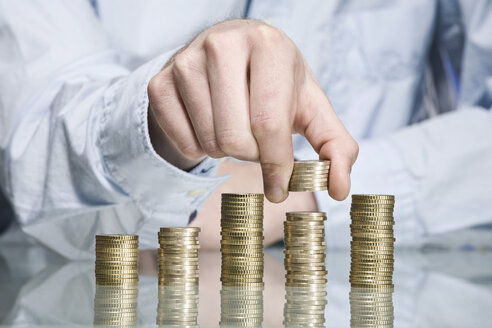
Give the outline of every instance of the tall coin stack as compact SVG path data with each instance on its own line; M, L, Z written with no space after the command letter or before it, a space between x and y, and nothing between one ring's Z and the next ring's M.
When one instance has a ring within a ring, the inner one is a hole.
M138 235L97 235L95 248L96 256L95 267L96 285L138 285Z
M108 286L96 285L96 289L94 303L94 325L101 326L135 326L137 322L137 310L138 286Z
M198 286L159 286L158 295L158 302L156 324L160 326L196 327L198 327L197 321L198 313L198 307L199 299Z
M221 313L220 326L241 327L261 327L263 320L263 287L241 286L222 286L221 295Z
M161 228L158 234L158 238L160 246L158 250L158 260L159 272L158 281L160 286L197 286L199 281L199 275L198 252L200 247L199 240L199 236L200 228L194 227L181 227L179 228Z
M390 195L352 195L351 216L351 264L350 280L352 287L361 288L393 289L392 277L394 266L394 243L395 241L393 228L394 222L393 212L394 206L394 196Z
M306 161L298 161L294 162L293 170L291 176L289 183L288 190L293 192L314 191L328 190L328 180L330 164L330 160L308 160Z
M327 280L326 277L327 272L325 266L325 228L324 223L327 215L323 212L287 212L284 224L285 257L284 261L286 272L286 286L291 287L309 287L313 288L318 287L322 290L325 289Z
M351 313L351 327L364 328L376 327L387 328L392 328L394 323L394 310L391 290L378 290L374 289L352 288L349 296Z
M263 252L263 206L264 198L263 194L230 194L222 193L221 214L221 252L222 256L221 279L223 286L263 286L264 257Z
M285 327L301 327L320 328L325 327L325 317L324 315L327 302L326 298L327 294L326 288L296 287L286 287L286 300L284 308L284 321L283 323Z

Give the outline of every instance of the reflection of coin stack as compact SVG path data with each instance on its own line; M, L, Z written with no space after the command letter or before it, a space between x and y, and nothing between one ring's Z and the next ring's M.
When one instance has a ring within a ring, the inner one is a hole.
M263 287L245 286L246 287L236 286L224 286L223 284L221 292L221 315L220 326L253 327L258 327L262 325L263 319Z
M284 261L286 272L286 286L293 287L319 287L324 290L327 281L326 276L327 272L325 268L325 230L324 223L327 215L323 212L288 212L286 215L287 219L284 223L284 227L285 257Z
M198 290L198 286L159 286L157 317L157 325L188 327L198 327L197 322L199 297Z
M221 248L222 258L221 279L223 286L263 286L263 271L264 267L263 246L263 204L264 198L263 194L222 194L221 215Z
M330 161L326 160L310 160L308 161L298 161L294 162L293 170L288 187L289 191L313 191L328 190L328 180L330 164Z
M138 284L138 236L134 235L96 235L96 251L95 272L97 285L134 285Z
M184 227L180 228L161 228L158 236L160 247L158 250L159 276L158 280L160 286L197 286L199 277L198 253L200 245L199 242L199 236L200 228L194 227Z
M394 265L394 235L393 230L394 220L393 216L394 200L394 196L386 195L352 195L351 220L351 234L352 238L351 245L351 265L350 280L352 287L365 288L375 288L384 289L393 288L392 278Z
M286 287L286 301L284 309L284 323L285 327L324 327L325 319L324 313L327 302L326 298L327 294L325 286L317 288L307 287Z
M394 311L392 299L392 290L378 290L372 289L352 288L350 294L351 323L351 327L393 327L394 315Z
M138 286L96 286L94 305L94 325L115 326L135 326L137 322L137 308Z

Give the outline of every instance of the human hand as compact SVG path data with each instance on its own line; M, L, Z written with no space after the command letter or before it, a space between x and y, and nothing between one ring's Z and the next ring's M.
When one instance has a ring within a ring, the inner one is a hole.
M182 169L189 169L208 156L216 158L229 156L248 161L259 161L261 165L265 195L271 202L280 202L286 199L288 184L293 165L292 133L299 133L305 136L322 159L331 159L329 193L334 199L342 200L348 195L350 188L350 171L358 153L358 145L348 133L336 115L329 101L294 43L280 30L260 22L249 20L233 20L214 25L201 33L192 41L173 56L160 73L152 78L148 86L149 104L149 126L152 142L157 152L172 164Z

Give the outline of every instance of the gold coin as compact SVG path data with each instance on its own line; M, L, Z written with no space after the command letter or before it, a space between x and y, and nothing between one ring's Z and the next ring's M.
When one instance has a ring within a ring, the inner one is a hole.
M381 200L385 199L394 201L396 196L392 195L370 194L353 194L352 196L352 200L355 201L364 201Z
M199 233L201 230L201 228L197 227L161 227L159 232L170 233L176 232L180 233L187 232Z
M223 230L219 233L223 236L230 236L249 237L262 237L263 235L263 231L225 231Z
M325 250L323 249L314 250L310 249L296 249L294 250L287 248L283 251L286 256L308 256L313 255L324 254Z
M234 199L238 198L243 199L251 199L249 198L255 199L259 199L263 200L264 199L264 195L260 193L222 193L221 196L223 198Z
M96 235L96 240L138 240L138 235L118 234L108 234L104 235Z
M236 252L222 249L221 251L223 256L224 256L227 258L234 257L259 258L263 258L263 253L261 252L256 251L244 252Z
M367 247L356 246L352 246L352 250L355 252L363 254L393 254L394 252L394 246L386 246L388 247L381 246L379 247L375 246Z
M324 222L321 220L292 220L288 219L290 220L284 221L284 227L292 227L305 226L309 228L314 227L320 227L318 228L324 227Z
M372 239L370 240L364 239L366 240L352 240L351 243L352 246L363 247L368 247L366 248L375 247L394 247L394 239L386 239L376 240Z
M289 188L297 189L306 188L320 188L327 187L328 183L328 181L327 180L319 181L314 181L311 179L307 180L291 180L289 184Z
M356 203L352 202L351 207L352 208L357 208L355 209L362 208L389 208L393 209L395 204L393 203L384 203L380 202L376 203Z
M326 218L326 214L325 212L311 211L295 211L291 212L286 212L286 216L287 220L292 219L304 218L309 219L313 219Z
M330 164L330 160L299 160L294 162L294 168L301 167L315 167L322 166L322 167L331 165Z
M326 185L314 186L305 185L301 186L295 186L289 185L288 190L294 192L311 192L327 190L328 186L327 183Z
M323 232L314 231L302 230L302 229L296 232L286 231L284 230L285 239L291 238L304 239L308 240L311 239L323 239L324 241L325 235Z
M138 256L139 251L137 248L133 248L113 247L103 247L105 248L100 247L96 247L95 249L95 253L97 254L106 255L129 255Z

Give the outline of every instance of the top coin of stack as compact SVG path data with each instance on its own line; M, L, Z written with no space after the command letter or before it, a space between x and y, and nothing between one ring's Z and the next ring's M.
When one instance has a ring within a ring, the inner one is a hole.
M138 284L138 235L97 235L95 248L96 256L95 267L96 285L134 285Z
M222 193L221 216L221 252L222 256L221 281L224 286L263 286L263 271L264 267L263 248L263 206L264 198L263 194L230 194Z
M325 230L324 223L327 215L323 212L307 212L290 212L286 213L286 220L284 224L285 259L284 260L286 272L286 286L293 287L314 287L318 286L324 290L327 281L326 276L327 272L325 268Z
M294 192L315 191L328 190L328 181L330 164L330 160L309 160L307 161L298 161L294 162L292 174L289 183L288 190Z
M369 288L377 288L382 289L393 288L392 278L394 265L394 243L395 241L393 229L394 221L393 213L394 205L394 196L390 195L352 195L351 218L351 234L352 238L351 247L351 267L350 280L352 287Z
M137 322L137 310L138 288L137 286L105 286L97 285L96 287L94 303L94 325L99 326L135 326Z
M178 228L161 228L158 236L160 247L158 251L159 277L159 285L174 286L179 286L190 285L194 286L198 285L199 274L198 253L200 245L199 242L199 236L200 228L196 227L182 227Z

